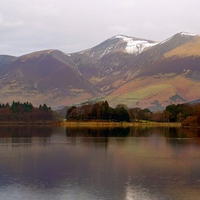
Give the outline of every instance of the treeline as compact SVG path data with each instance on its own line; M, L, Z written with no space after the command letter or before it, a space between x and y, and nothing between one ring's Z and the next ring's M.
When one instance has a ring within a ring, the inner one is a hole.
M199 126L200 124L200 103L193 104L189 104L185 103L187 104L180 104L174 105L174 104L167 106L164 112L164 114L166 118L167 121L172 122L181 122L183 126Z
M180 123L184 126L200 126L200 103L195 104L191 105L193 104L184 103L186 104L180 104L174 105L176 104L168 105L165 110L156 112L151 112L147 109L133 108L129 110L129 112L131 116L131 121L138 121L145 120L157 122L176 122Z
M127 109L125 109L124 105L119 105L115 108L110 107L107 101L102 101L91 104L93 103L83 104L83 105L79 107L73 106L69 108L67 112L66 119L70 121L77 120L85 121L92 120L97 120L116 121L125 121L130 122L130 117L128 112Z
M122 104L118 105L114 108L110 107L107 101L101 101L99 102L91 103L87 103L83 104L79 107L75 106L70 107L67 112L66 119L70 121L75 121L80 120L84 121L93 120L103 120L116 121L139 122L143 121L166 122L178 122L183 123L181 124L185 126L196 125L200 125L200 103L194 104L195 105L187 104L174 104L167 106L165 110L157 112L152 112L148 109L134 108L129 108L125 105Z
M40 107L35 107L30 103L29 102L23 103L13 101L11 105L8 103L4 104L0 104L0 122L3 121L20 121L24 122L41 121L46 121L53 120L54 116L54 115L50 107L49 107L45 104L38 106Z

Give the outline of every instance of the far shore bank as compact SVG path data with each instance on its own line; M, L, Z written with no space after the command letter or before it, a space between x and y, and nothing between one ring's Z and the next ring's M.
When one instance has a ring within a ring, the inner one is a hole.
M61 126L70 127L131 127L148 126L157 126L174 127L181 127L181 123L168 123L150 122L116 122L98 121L67 121L65 122L61 122L60 124Z
M100 128L125 127L123 128L128 127L175 127L196 128L200 129L200 126L182 126L181 123L173 122L175 123L161 122L151 122L147 121L137 122L123 122L103 121L68 121L55 120L51 121L28 121L30 122L22 121L0 121L0 126L52 126L71 127L86 127Z
M37 121L33 122L35 121L30 122L20 121L1 121L0 124L0 126L13 126L20 125L24 126L29 125L56 125L60 124L58 122L50 121Z

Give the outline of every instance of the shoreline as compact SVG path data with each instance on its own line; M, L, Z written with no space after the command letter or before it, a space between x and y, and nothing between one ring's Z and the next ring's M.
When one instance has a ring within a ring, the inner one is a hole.
M86 122L82 121L65 121L67 122L62 122L61 121L60 126L69 127L134 127L145 126L149 126L172 127L181 127L181 123L167 123L149 122L115 122L97 121L90 121Z
M80 127L90 128L88 127L97 128L105 128L120 127L124 128L129 127L168 127L181 128L179 127L186 128L200 128L200 126L182 126L181 123L175 122L148 122L144 121L140 122L123 122L103 121L63 121L58 120L54 121L35 121L30 122L22 121L0 121L0 126L52 126L69 127L76 128L74 127L82 128Z
M0 126L19 126L17 125L21 126L25 126L38 125L56 125L60 123L56 123L51 121L42 122L42 121L33 122L29 122L17 121L19 122L15 121L8 121L4 122L6 121L2 122L4 121L0 122Z

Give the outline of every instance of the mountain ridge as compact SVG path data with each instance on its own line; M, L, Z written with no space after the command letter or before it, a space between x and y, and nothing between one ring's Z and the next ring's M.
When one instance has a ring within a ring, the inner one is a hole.
M56 107L58 106L65 105L65 99L69 98L68 102L72 104L74 100L79 101L98 96L98 94L101 94L101 91L96 88L86 79L81 75L73 62L70 57L66 55L62 52L57 50L47 50L36 52L15 58L12 62L5 65L0 68L0 73L1 101L13 102L11 100L23 100L30 101L37 105L43 102Z
M1 102L26 99L32 101L36 104L44 102L56 107L70 105L90 100L108 100L111 104L116 105L120 102L129 106L148 107L154 109L160 109L169 104L174 103L183 103L200 99L200 95L198 91L200 84L200 36L184 32L180 32L160 42L122 35L116 35L89 49L74 53L67 54L58 50L49 49L35 52L18 57L0 56L0 74Z

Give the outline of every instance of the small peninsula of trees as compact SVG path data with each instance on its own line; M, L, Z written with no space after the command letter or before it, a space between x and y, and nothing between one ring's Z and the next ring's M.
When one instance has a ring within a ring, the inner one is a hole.
M69 108L67 112L66 119L70 121L80 120L84 121L93 120L97 120L116 121L125 121L130 122L130 117L128 112L124 105L119 105L115 108L110 107L107 101L101 101L93 104L87 103L89 104L83 104L83 105L79 107L73 106Z
M0 104L0 122L7 122L11 121L16 122L14 121L20 122L18 121L25 122L44 121L49 121L53 120L54 116L54 115L50 107L49 107L45 104L38 106L40 107L35 107L30 103L29 102L23 103L13 101L11 105L8 103L4 104Z
M156 112L152 112L148 109L134 108L129 108L125 105L122 104L118 105L114 108L110 107L107 101L102 101L98 102L92 103L87 103L83 104L79 107L75 106L70 107L67 112L66 119L69 121L80 121L99 120L114 121L121 122L119 121L134 122L150 121L159 122L178 122L185 126L200 126L200 103L194 104L187 104L189 103L181 104L176 104L168 105L165 110Z

